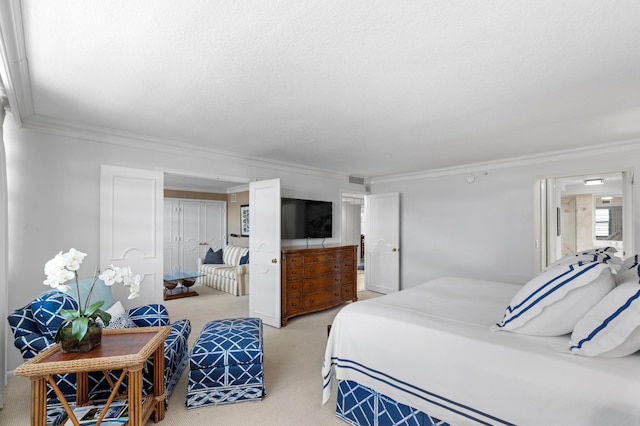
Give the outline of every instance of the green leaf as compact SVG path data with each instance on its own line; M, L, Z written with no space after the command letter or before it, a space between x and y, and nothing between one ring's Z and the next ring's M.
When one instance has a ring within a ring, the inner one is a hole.
M89 306L85 311L85 315L88 317L91 317L95 311L96 312L104 303L104 301L97 301Z
M109 325L110 319L111 321L111 316L109 313L99 309L92 315L92 319L93 318L99 317L102 321L104 325L105 326Z
M72 321L72 333L76 340L80 341L85 335L87 331L88 327L88 317L80 317Z
M64 320L60 325L54 337L54 342L56 343L60 343L62 333L62 329L72 321L68 320Z
M66 320L72 320L80 317L77 310L73 310L61 309L59 312L62 317Z

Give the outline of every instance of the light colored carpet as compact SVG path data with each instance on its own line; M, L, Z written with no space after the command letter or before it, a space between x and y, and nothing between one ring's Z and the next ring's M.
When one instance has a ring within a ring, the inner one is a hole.
M213 406L191 410L185 409L185 398L188 375L187 368L174 390L162 425L199 425L212 424L229 426L256 425L346 425L335 416L335 388L332 400L325 405L321 405L322 384L321 369L327 335L327 325L331 324L340 307L326 311L302 316L290 320L287 326L280 329L264 326L264 370L267 394L262 401ZM163 302L169 311L171 319L189 318L193 327L188 346L192 346L205 323L215 319L243 317L248 316L248 296L236 297L198 284L191 288L196 290L201 296ZM0 412L0 425L28 425L30 417L30 383L27 378L11 377L7 383L5 407ZM377 297L377 293L364 291L359 293L359 299Z

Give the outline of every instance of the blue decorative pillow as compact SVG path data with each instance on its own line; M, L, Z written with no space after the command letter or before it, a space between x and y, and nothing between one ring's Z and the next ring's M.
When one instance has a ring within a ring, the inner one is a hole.
M93 278L88 278L79 281L78 283L80 291L80 302L84 308L98 301L103 301L104 303L100 309L105 310L109 309L114 303L111 287L106 285L103 280L97 280L91 293L91 298L87 306L85 306L86 299L90 289ZM71 281L66 284L70 287L65 292L73 297L77 301L77 296L78 292L76 288L75 282Z
M580 262L575 264L563 265L557 265L542 272L531 280L518 291L507 308L502 321L494 326L492 330L505 330L523 334L539 336L558 336L571 333L576 323L610 291L616 285L611 272L612 266L601 262Z
M64 319L59 313L61 309L73 310L77 310L78 306L74 298L63 292L56 290L45 292L32 302L31 307L34 318L38 328L42 334L47 336L53 339L59 327Z
M224 250L220 249L214 252L210 247L205 256L204 263L205 264L223 264L223 251Z
M239 265L249 264L249 253L247 250L247 253L243 256L240 258Z
M168 312L165 306L161 304L149 304L139 307L133 308L128 311L129 318L139 327L167 326L170 325L170 321Z

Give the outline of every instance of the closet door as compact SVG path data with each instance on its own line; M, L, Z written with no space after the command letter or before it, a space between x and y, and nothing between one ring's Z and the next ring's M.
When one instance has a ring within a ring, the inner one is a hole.
M165 199L164 256L164 271L169 272L178 270L197 271L197 257L203 258L210 247L216 250L221 248L225 245L226 225L226 201L209 201L178 199Z
M226 226L226 202L222 201L208 201L203 203L201 212L202 224L202 232L199 247L199 257L204 258L207 250L211 248L215 251L225 246Z
M174 199L165 199L164 204L164 250L163 271L166 273L171 272L179 268L180 263L179 256L180 245L179 220L180 210L179 201Z
M203 201L188 201L184 200L180 202L180 208L181 212L180 217L180 269L191 271L197 271L197 259L200 255L201 251L202 239L204 232L205 220L203 216L206 209Z

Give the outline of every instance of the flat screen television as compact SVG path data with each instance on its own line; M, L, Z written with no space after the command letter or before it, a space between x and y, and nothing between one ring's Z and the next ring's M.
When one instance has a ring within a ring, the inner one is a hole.
M332 202L299 199L287 198L281 198L281 239L328 238L332 237Z

